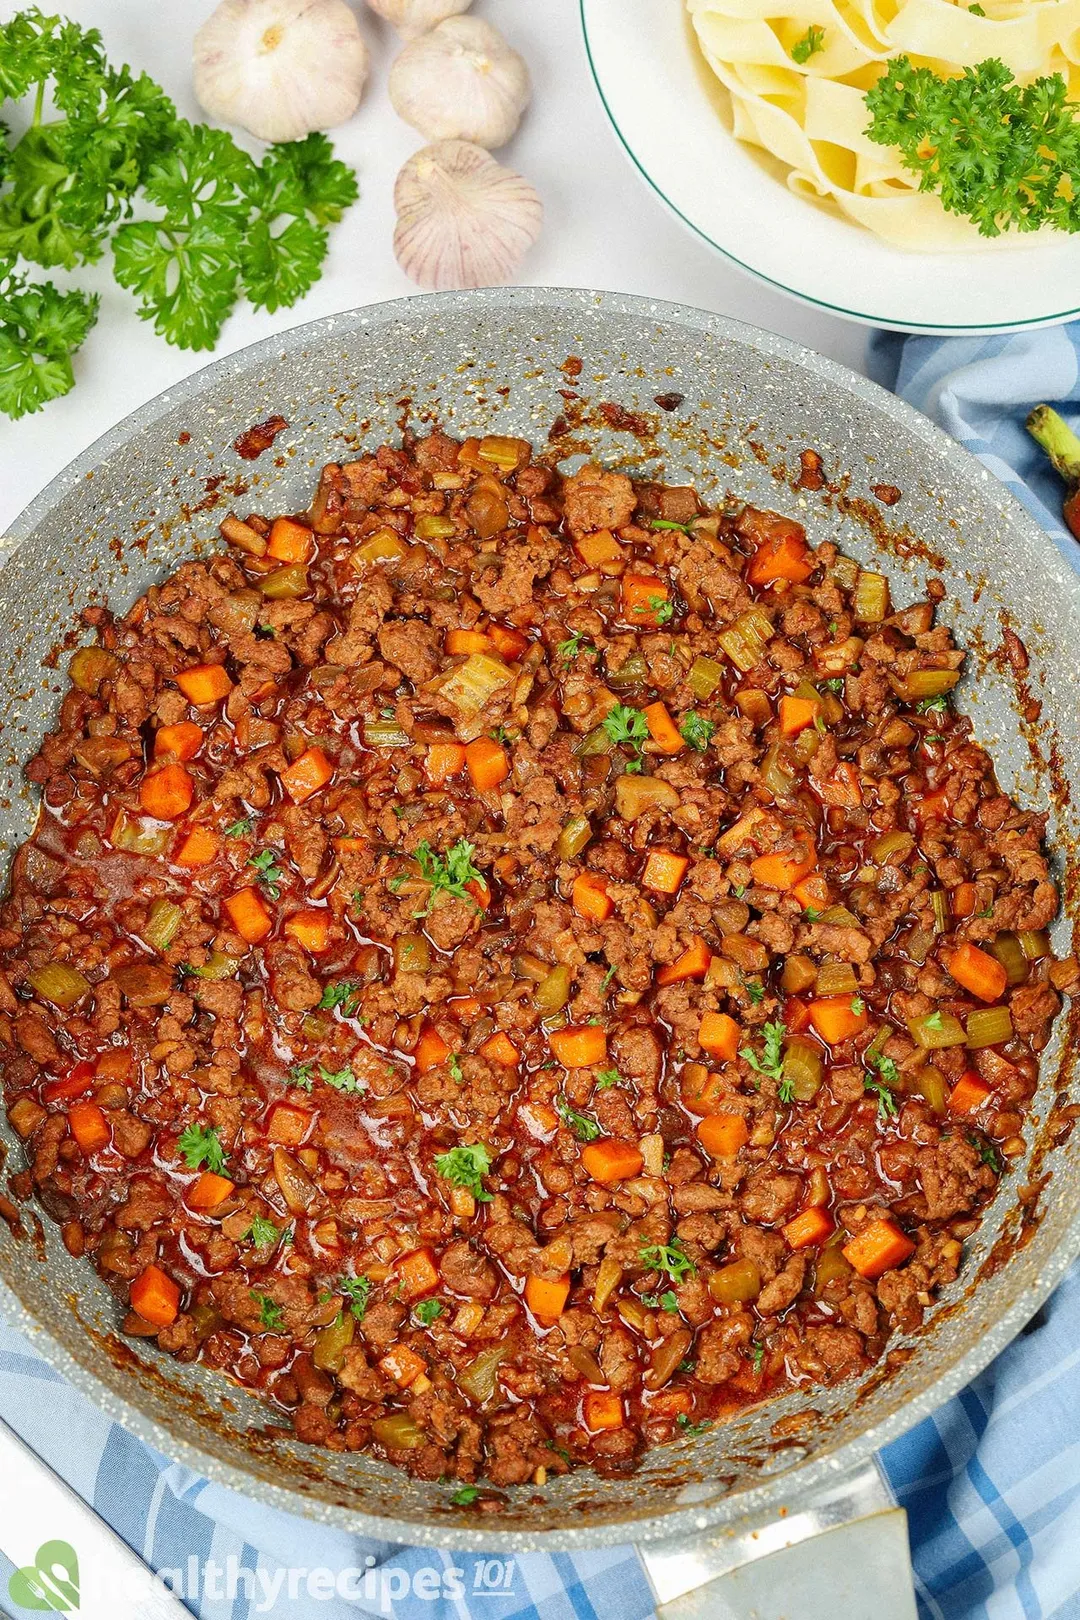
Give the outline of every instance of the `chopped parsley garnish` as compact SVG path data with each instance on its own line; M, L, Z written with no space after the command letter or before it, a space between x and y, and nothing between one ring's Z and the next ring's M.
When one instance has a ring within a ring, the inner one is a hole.
M277 900L280 896L280 883L284 877L284 873L276 864L277 855L272 849L264 849L248 858L246 865L255 869L256 880L265 890L269 898Z
M936 1010L931 1014L926 1016L923 1021L925 1028L940 1032L943 1028L943 1022L941 1010Z
M695 711L691 711L686 714L680 727L680 733L686 743L697 752L704 753L716 729L715 723L700 715Z
M354 1277L342 1275L335 1281L335 1292L345 1297L347 1307L357 1321L362 1321L366 1312L373 1286L371 1279L364 1275Z
M880 1120L885 1121L897 1115L900 1107L885 1080L867 1075L864 1079L864 1087L867 1092L877 1096L877 1112Z
M751 1359L754 1373L757 1375L761 1372L766 1348L763 1343L754 1343Z
M647 608L639 606L634 612L643 613L650 610L654 617L656 625L660 627L670 622L674 618L675 608L673 602L667 597L655 594L649 596Z
M916 705L916 711L923 714L930 713L944 713L948 707L948 698L944 693L939 695L922 699Z
M823 50L825 31L823 27L811 24L804 35L799 38L792 47L790 53L792 60L800 65L804 65L811 56Z
M448 1066L451 1077L458 1084L462 1084L464 1080L464 1076L459 1054L455 1052L451 1054L448 1060Z
M295 1086L306 1091L311 1091L313 1086L313 1072L315 1065L314 1060L309 1060L293 1065L289 1071L289 1078Z
M204 1165L213 1173L220 1174L225 1167L226 1157L216 1128L189 1124L177 1139L177 1150L190 1168L196 1169Z
M580 653L585 652L595 655L596 650L584 636L582 632L573 632L570 636L558 643L555 650L558 657L563 663L572 663Z
M844 677L832 677L820 683L824 689L834 694L840 694L844 688Z
M329 1071L324 1064L318 1063L318 1074L325 1084L342 1093L353 1094L367 1090L366 1083L356 1077L351 1068L347 1066L337 1071Z
M620 1084L621 1076L616 1068L608 1068L597 1072L596 1079L596 1084L599 1089L606 1089Z
M639 1252L639 1263L648 1271L654 1271L667 1275L677 1284L683 1282L685 1278L696 1273L696 1266L684 1250L680 1240L676 1236L670 1243L662 1245L641 1245Z
M696 1437L708 1431L712 1426L712 1419L702 1419L695 1422L685 1413L678 1413L675 1421L687 1437Z
M744 898L746 891L746 886L741 884L733 887L733 893L735 897L740 900Z
M882 1053L875 1053L870 1059L882 1078L888 1085L899 1085L899 1072L895 1061Z
M350 1017L360 994L360 986L353 981L339 980L325 986L317 1006L321 1010L342 1009L343 1016Z
M626 770L641 770L642 743L648 738L648 726L644 716L638 709L622 704L615 704L602 721L603 728L614 745L628 745L633 751L633 757Z
M804 915L807 921L813 923L819 921L823 913L810 905L804 909Z
M689 535L693 532L692 526L661 518L651 518L649 522L649 527L654 530L667 531L677 531Z
M361 890L355 888L350 898L350 906L354 913L358 916L363 912L365 901L365 896Z
M431 913L441 893L469 901L478 909L476 900L466 887L470 882L484 883L483 873L473 864L472 858L477 847L465 838L459 840L443 855L437 854L426 840L418 844L414 852L414 857L420 868L422 878L430 885L430 892L426 906L415 916L422 917Z
M778 1100L785 1105L789 1105L794 1102L796 1097L795 1084L791 1078L782 1076L779 1081L778 1092Z
M461 1506L470 1506L478 1499L481 1490L476 1485L468 1484L461 1487L451 1496L450 1501L452 1505Z
M261 1326L268 1331L277 1331L283 1328L284 1324L283 1308L267 1295L255 1290L250 1290L250 1298L259 1304Z
M602 993L607 991L615 976L617 970L615 966L610 966L606 972L600 988Z
M864 999L857 996L852 999L850 1004L852 1013L858 1016L862 1016L865 1012L866 1008Z
M258 1246L276 1242L283 1236L282 1232L274 1222L263 1216L255 1216L244 1235L245 1239Z
M601 1133L600 1126L588 1116L572 1108L565 1098L560 1096L555 1099L555 1108L560 1117L576 1137L583 1142L594 1141Z
M490 1202L492 1196L483 1185L482 1177L490 1171L492 1162L488 1148L482 1144L460 1145L435 1157L434 1166L437 1175L453 1185L463 1187L472 1193L478 1202Z
M763 1041L763 1050L760 1057L749 1047L740 1049L739 1053L753 1070L779 1082L782 1078L783 1054L783 1045L787 1032L784 1023L771 1021L764 1024L762 1029Z
M424 1327L430 1326L443 1312L443 1304L435 1299L425 1299L418 1303L414 1308L413 1314L417 1321Z
M1000 1158L993 1145L985 1138L972 1133L967 1138L970 1144L975 1147L979 1154L981 1162L989 1167L996 1174L1000 1174L1002 1166Z
M250 836L254 829L254 821L251 817L237 819L224 829L224 835L230 838L237 839Z

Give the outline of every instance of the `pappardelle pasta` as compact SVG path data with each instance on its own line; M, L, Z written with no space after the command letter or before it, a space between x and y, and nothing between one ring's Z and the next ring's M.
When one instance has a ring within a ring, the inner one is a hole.
M1021 84L1055 72L1064 76L1070 100L1080 101L1080 0L989 0L970 6L958 0L794 0L785 11L772 0L686 0L697 38L709 66L730 93L735 136L770 152L788 168L788 187L816 201L831 199L849 217L897 246L927 253L1032 244L1030 235L981 236L971 221L946 212L936 195L919 191L917 177L904 167L898 151L869 141L866 131L870 118L865 99L889 60L902 55L946 78L993 57L1003 62Z

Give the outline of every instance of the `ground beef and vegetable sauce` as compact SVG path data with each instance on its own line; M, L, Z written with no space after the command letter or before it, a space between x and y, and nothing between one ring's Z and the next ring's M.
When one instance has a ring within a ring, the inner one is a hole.
M642 1451L785 1387L843 1380L878 1357L892 1330L915 1328L1014 1154L1059 995L1077 984L1076 961L1054 962L1045 931L1058 905L1042 848L1043 817L1016 808L948 697L963 659L927 601L894 612L886 581L772 511L706 512L696 495L587 466L564 480L506 436L458 443L440 433L325 471L304 516L225 520L226 554L185 564L122 617L88 609L97 641L74 655L59 725L28 768L45 801L0 916L0 1035L8 1113L29 1154L13 1188L39 1200L125 1303L125 1328L259 1389L306 1442L378 1452L423 1477L509 1486L589 1463L607 1473L630 1469Z

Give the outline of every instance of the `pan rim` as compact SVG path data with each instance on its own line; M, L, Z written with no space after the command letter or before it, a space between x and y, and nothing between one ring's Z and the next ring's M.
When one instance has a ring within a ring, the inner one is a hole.
M0 1276L0 1312L11 1326L27 1334L41 1355L105 1413L139 1438L218 1484L272 1507L327 1526L383 1540L458 1550L577 1550L665 1540L764 1520L803 1507L815 1492L868 1463L879 1448L909 1430L967 1384L1012 1340L1061 1280L1080 1250L1080 1220L1074 1220L1029 1288L989 1323L973 1347L950 1354L906 1405L833 1450L799 1463L734 1496L635 1518L539 1531L500 1528L495 1522L473 1529L434 1519L426 1522L377 1516L313 1496L223 1460L148 1415L55 1339ZM596 311L638 318L644 324L670 324L737 345L756 360L781 360L857 399L926 446L948 473L1038 549L1043 566L1080 611L1080 580L1051 537L982 464L920 412L868 379L786 338L718 314L637 295L572 288L516 287L410 296L317 318L224 355L159 393L100 436L50 481L9 526L15 552L41 521L97 467L179 405L197 399L215 385L337 334L471 311L501 316Z

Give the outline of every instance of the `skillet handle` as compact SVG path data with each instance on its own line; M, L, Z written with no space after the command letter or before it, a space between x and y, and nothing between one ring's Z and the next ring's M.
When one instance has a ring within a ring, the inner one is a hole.
M656 1595L658 1620L837 1620L917 1620L905 1511L895 1506L873 1461L815 1496L807 1507L763 1526L735 1527L677 1541L642 1544L637 1550Z

